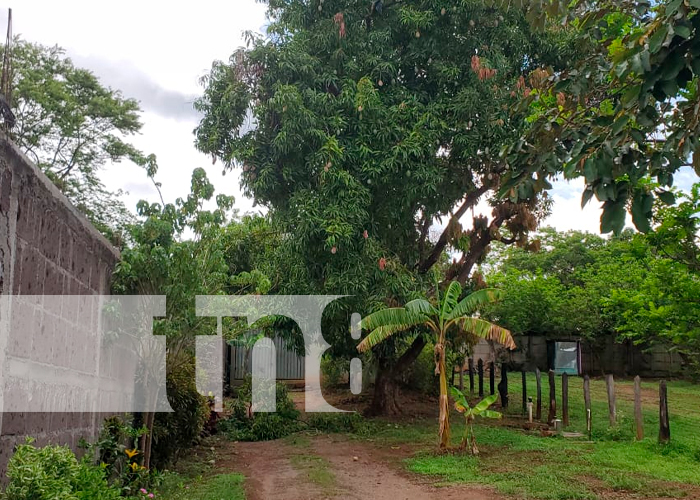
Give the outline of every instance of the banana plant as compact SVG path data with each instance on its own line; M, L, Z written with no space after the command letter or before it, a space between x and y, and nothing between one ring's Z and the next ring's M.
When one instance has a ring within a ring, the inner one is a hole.
M470 407L469 403L465 394L456 387L452 387L451 392L454 400L455 409L464 415L465 419L465 430L460 449L464 450L469 445L472 455L478 455L479 452L473 427L473 423L476 417L498 419L502 418L502 414L488 409L498 398L497 394L487 397L473 407Z
M450 446L449 406L446 369L446 348L448 340L475 343L481 338L498 342L513 350L516 346L510 331L473 315L481 306L500 298L500 290L484 289L470 294L460 301L462 289L458 282L454 281L449 283L441 299L438 286L435 297L417 299L409 302L403 307L388 308L377 311L365 317L360 326L371 331L356 348L361 352L365 352L397 333L421 327L427 327L434 334L436 373L440 380L439 419L439 445L442 450Z

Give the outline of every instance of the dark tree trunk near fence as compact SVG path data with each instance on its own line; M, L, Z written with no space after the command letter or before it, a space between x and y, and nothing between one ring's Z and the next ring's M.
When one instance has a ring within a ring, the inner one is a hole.
M464 375L463 377L464 369L464 364L466 360L465 358L462 358L459 368L459 389L462 393L464 390Z
M483 360L479 358L477 366L478 372L479 397L482 398L484 397L483 369Z
M535 373L536 375L537 398L536 407L536 419L541 421L542 415L542 394L541 375L541 371L537 368Z
M636 437L637 441L642 441L644 437L643 418L642 408L641 387L641 380L639 376L636 376L634 380L634 391L635 417Z
M556 417L556 394L555 373L553 370L549 370L548 376L549 380L549 403L548 424L552 426Z
M668 409L667 386L666 381L661 381L659 387L659 395L660 399L659 410L659 418L660 422L659 435L659 442L663 444L669 443L671 438L670 431L670 426Z
M521 374L522 382L522 407L523 415L527 415L527 375L525 370L522 370Z
M608 374L606 377L607 394L608 398L609 414L610 427L616 427L616 418L617 414L616 409L616 400L615 391L614 378L612 374Z
M501 380L498 385L498 389L501 400L501 405L503 409L507 409L509 401L508 386L508 378L507 367L502 364L501 369Z
M563 426L566 427L569 425L569 416L568 393L568 374L563 372L562 379L562 414Z
M404 354L397 360L393 364L390 360L379 357L378 362L378 368L375 383L373 399L371 404L366 413L371 416L382 415L398 414L401 412L397 401L397 397L399 392L399 385L398 381L401 376L413 363L418 357L427 343L423 336L418 336Z
M473 358L469 358L468 364L469 370L470 393L472 396L474 393L474 387L475 389L474 380L474 363Z
M490 388L490 395L494 395L495 393L495 362L491 362L489 366Z

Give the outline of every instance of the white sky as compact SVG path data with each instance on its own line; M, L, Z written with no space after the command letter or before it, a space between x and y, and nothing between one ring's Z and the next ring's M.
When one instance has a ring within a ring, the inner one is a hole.
M195 150L193 133L198 118L191 105L194 97L201 92L198 81L216 59L225 59L243 43L242 33L247 30L259 31L265 22L265 6L250 0L219 1L205 0L193 3L152 0L105 2L90 0L24 0L8 4L6 0L0 0L3 35L8 6L13 9L13 31L27 40L64 47L77 65L93 70L105 84L122 91L126 96L138 99L144 112L142 133L132 141L145 152L157 154L160 170L158 176L166 202L188 194L191 171L195 168L204 167L218 192L235 195L240 212L252 210L252 200L243 198L238 186L238 177L235 172L222 177L220 165L212 165L212 160ZM583 212L579 206L584 184L557 182L552 193L555 202L553 214L545 223L561 230L580 229L598 233L601 205L593 200ZM109 189L126 189L125 203L134 210L137 201L144 198L154 202L158 201L157 193L141 169L126 163L111 166L103 172L103 179ZM679 187L686 188L697 179L689 170L676 178Z

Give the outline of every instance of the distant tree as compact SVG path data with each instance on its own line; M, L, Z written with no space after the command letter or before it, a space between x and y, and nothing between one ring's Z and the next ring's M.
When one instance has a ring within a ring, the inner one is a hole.
M124 98L119 91L104 87L96 76L86 69L77 68L59 46L49 47L15 38L12 46L11 105L17 121L9 133L16 144L94 224L99 230L109 236L116 230L123 231L126 224L133 220L133 216L119 199L120 193L111 191L99 178L98 171L108 163L128 159L145 168L148 175L153 177L157 168L154 155L146 156L126 141L125 137L138 133L141 128L139 105L135 100Z
M603 348L610 337L621 342L631 342L646 348L659 343L681 354L686 364L695 374L700 373L700 310L697 297L700 292L700 281L694 267L696 254L693 247L697 238L697 187L689 194L680 194L681 203L671 207L659 202L655 210L653 231L645 235L628 231L607 240L594 235L578 232L558 233L548 228L542 232L542 251L536 253L510 248L490 257L485 277L488 286L499 286L503 291L503 300L488 306L484 312L485 316L517 334L555 337L573 335L589 341L594 348Z

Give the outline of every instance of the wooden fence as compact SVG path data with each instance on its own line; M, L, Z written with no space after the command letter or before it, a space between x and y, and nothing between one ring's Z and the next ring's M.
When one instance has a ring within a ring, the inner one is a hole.
M527 384L527 371L521 369L522 391L522 413L527 416L532 407L532 420L542 421L542 375L539 369L535 369L534 373L536 381L536 402L528 395ZM662 443L670 443L671 436L668 407L667 383L662 379L659 383L659 427L658 440ZM642 440L645 435L642 407L642 395L641 378L637 375L634 380L634 405L635 439ZM485 367L482 359L478 359L476 367L473 359L468 359L469 394L476 396L475 387L475 377L478 385L478 397L484 398L484 375ZM550 369L547 375L549 389L549 399L546 423L552 427L558 419L557 404L556 373ZM614 376L609 374L605 377L608 408L608 416L610 427L617 426L617 402ZM561 423L564 428L570 426L569 409L569 375L565 373L561 375ZM592 426L592 408L589 375L584 375L583 390L584 408L588 433L590 439ZM505 365L501 365L501 380L498 385L501 407L507 409L509 404L508 379L508 371ZM490 395L495 394L496 365L492 362L488 364ZM459 389L463 390L464 371L459 370L453 371L452 382L454 386L456 373L459 375Z

